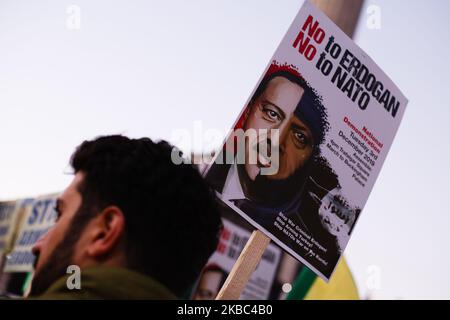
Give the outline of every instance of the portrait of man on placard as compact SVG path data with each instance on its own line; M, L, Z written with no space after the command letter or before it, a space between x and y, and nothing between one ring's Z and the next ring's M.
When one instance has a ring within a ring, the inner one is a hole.
M192 299L197 300L214 300L219 292L227 277L228 273L223 269L219 266L214 264L210 264L205 266L195 287L195 289L192 295Z
M349 236L340 237L345 230L350 230L355 220L355 213L343 205L338 207L334 202L340 190L339 180L326 159L320 155L320 147L329 128L326 109L323 105L321 97L295 69L285 66L281 67L274 63L269 68L237 122L224 147L206 173L206 178L224 201L231 203L252 220L282 240L286 235L274 227L274 222L280 214L292 220L299 229L322 241L321 245L328 248L327 255L337 259L340 252L340 243L345 243ZM328 206L322 205L322 200L328 200ZM327 196L332 190L336 197ZM331 228L331 221L335 222ZM340 223L341 228L335 226Z

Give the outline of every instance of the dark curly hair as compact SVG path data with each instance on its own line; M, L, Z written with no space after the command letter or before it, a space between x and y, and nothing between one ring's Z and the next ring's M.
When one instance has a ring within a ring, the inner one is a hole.
M94 140L83 142L76 150L71 159L71 164L75 172L84 172L84 178L79 188L82 199L82 206L75 216L72 225L76 224L77 232L81 232L88 221L104 208L110 205L118 206L123 212L125 217L125 231L127 267L147 275L162 283L178 296L182 295L187 288L193 284L218 244L219 234L222 225L219 212L214 195L199 173L192 165L183 163L176 166L171 160L172 146L165 141L155 142L148 138L132 139L119 135L100 137Z

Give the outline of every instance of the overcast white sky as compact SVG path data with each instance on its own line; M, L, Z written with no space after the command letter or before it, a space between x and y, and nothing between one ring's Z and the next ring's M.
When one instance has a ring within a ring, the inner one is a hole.
M65 173L70 155L82 140L105 134L121 133L134 137L146 136L173 140L174 129L193 130L194 121L201 121L204 127L225 131L229 129L303 2L299 0L270 1L264 0L227 1L223 0L166 1L45 0L0 0L0 201L62 190L72 178ZM377 298L450 298L449 207L447 203L450 155L448 148L450 135L450 74L448 37L450 1L367 0L355 38L358 43L398 85L410 100L404 119L387 160L347 249L346 254L362 295L370 294ZM371 30L366 27L366 9L371 3L381 7L381 30ZM72 3L81 8L81 30L71 30L66 26L67 8ZM379 270L380 286L371 291L368 285Z

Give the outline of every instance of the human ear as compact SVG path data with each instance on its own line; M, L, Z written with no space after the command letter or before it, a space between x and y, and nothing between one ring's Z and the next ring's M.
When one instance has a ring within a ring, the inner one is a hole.
M113 252L122 239L125 232L125 219L122 210L116 206L109 206L102 211L95 219L94 224L92 227L91 240L88 246L87 251L88 255L94 258L105 256Z

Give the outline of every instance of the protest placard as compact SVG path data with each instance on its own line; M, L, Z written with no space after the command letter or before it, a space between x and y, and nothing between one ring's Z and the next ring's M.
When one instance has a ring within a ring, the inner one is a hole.
M317 8L306 0L238 117L222 148L205 172L205 176L217 192L219 198L264 234L326 281L330 278L343 252L383 165L401 121L407 104L407 99L375 62Z
M192 293L192 298L198 300L209 300L215 298L230 272L252 233L245 228L224 218L223 223L224 227L221 233L219 244L216 252L212 255L204 269ZM264 300L269 298L276 273L279 266L282 250L277 246L270 244L265 251L260 262L255 270L252 274L239 299L248 300Z
M29 272L33 271L33 266L35 258L31 251L32 248L36 241L44 235L54 224L56 217L56 213L54 209L57 195L55 194L43 196L22 203L24 215L19 227L17 236L13 246L12 250L8 256L4 269L5 272Z
M9 247L13 231L14 231L14 225L17 218L17 214L18 202L14 201L10 201L6 202L0 202L0 256L2 256Z

